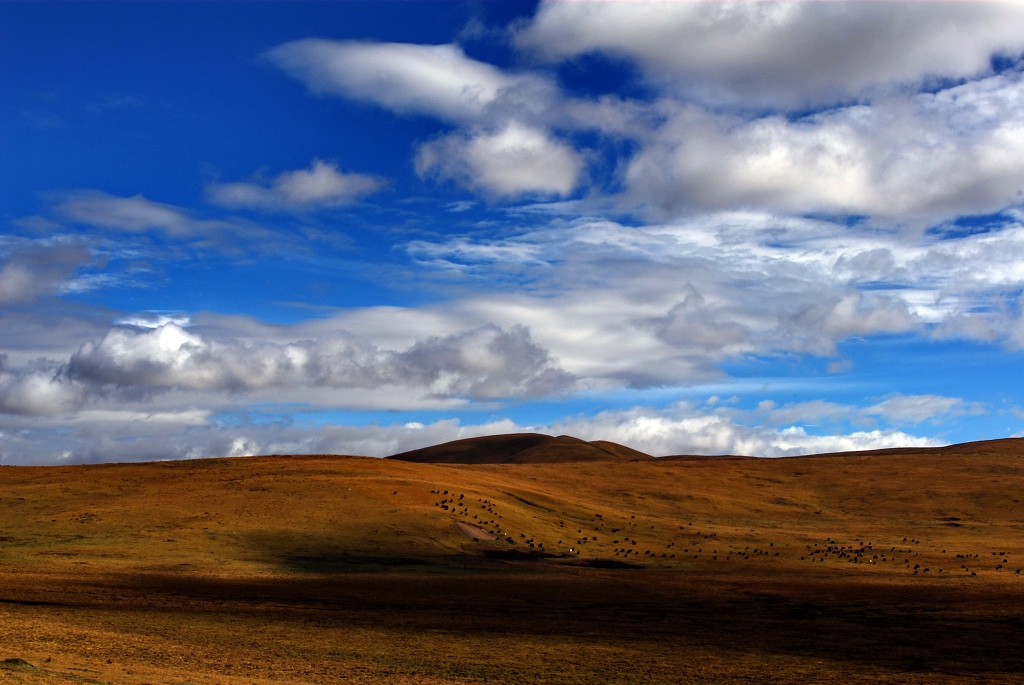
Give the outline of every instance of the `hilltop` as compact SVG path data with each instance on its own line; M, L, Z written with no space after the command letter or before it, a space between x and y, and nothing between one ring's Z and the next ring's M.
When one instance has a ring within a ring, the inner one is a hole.
M651 460L652 456L622 445L606 441L587 442L575 437L563 435L555 437L533 433L488 436L463 439L393 455L389 459L421 463L473 464L529 464L578 462Z

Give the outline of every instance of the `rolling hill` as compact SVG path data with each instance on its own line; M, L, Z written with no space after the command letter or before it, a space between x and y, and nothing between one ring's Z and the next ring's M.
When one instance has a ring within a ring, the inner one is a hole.
M617 460L578 460L592 448L614 453L615 445L525 434L434 447L437 463L327 455L285 456L72 466L0 468L0 684L51 683L268 685L342 682L417 685L497 683L674 683L687 682L816 683L1020 683L1024 677L1024 483L1024 440L1000 440L941 448L774 459L732 458L645 459L625 450ZM442 458L479 459L481 444L503 459L527 463L456 463Z
M424 463L473 464L529 464L578 462L651 460L651 456L625 446L606 441L588 442L566 435L554 437L541 434L525 433L468 438L410 451L387 457L396 460Z

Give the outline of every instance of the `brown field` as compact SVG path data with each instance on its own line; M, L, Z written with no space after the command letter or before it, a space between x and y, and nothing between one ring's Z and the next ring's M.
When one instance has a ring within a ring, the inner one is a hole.
M941 449L769 460L704 458L541 464L434 464L335 456L270 457L88 466L0 468L0 683L188 684L351 683L420 684L463 683L1024 683L1024 467L1024 443L1007 439Z

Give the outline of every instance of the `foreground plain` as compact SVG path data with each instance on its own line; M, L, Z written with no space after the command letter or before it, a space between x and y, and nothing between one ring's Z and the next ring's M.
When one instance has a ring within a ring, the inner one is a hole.
M0 468L0 683L182 684L187 683L756 683L1021 683L1024 670L1024 445L1016 439L944 448L784 459L694 458L549 464L431 464L337 456L268 457L109 465Z

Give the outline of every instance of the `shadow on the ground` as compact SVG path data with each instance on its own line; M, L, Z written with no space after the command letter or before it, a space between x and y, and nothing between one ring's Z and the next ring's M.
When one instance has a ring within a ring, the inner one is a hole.
M140 576L122 580L141 604L195 602L200 610L265 612L274 620L302 620L310 612L354 624L389 625L399 630L451 632L479 637L491 634L543 636L572 635L593 642L618 645L669 644L679 643L752 653L781 654L862 663L895 670L957 674L977 672L1024 673L1024 595L1010 586L999 592L991 587L967 596L954 587L899 587L833 580L793 583L694 576L645 570L600 569L529 564L485 573L439 574L413 571L277 578L257 581L237 581L189 576Z

